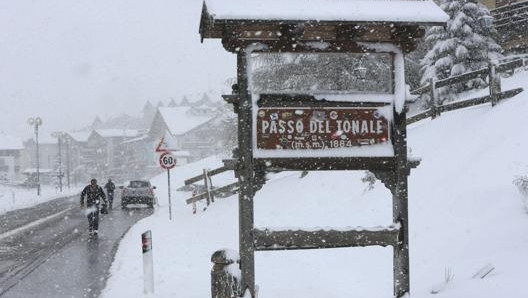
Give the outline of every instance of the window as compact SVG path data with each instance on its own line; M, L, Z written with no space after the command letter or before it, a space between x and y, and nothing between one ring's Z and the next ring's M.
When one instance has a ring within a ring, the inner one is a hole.
M146 188L150 187L150 183L147 181L130 181L129 187L132 188Z

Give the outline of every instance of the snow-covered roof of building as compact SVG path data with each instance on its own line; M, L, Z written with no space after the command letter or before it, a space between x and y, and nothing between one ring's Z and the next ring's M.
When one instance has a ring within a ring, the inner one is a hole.
M189 151L179 150L174 150L176 151L171 151L171 154L176 157L190 157L191 155Z
M8 135L1 133L0 134L0 150L23 150L24 146L21 138Z
M38 137L38 141L39 145L56 145L58 144L58 140L49 133L39 133ZM35 136L33 136L30 140L35 143L36 141Z
M23 169L22 173L25 174L37 173L37 168L28 168L24 170ZM38 172L42 174L43 173L51 173L55 171L52 169L43 168L39 168L38 171Z
M67 133L71 138L72 139L78 142L87 142L91 133L92 132L71 132Z
M215 19L236 20L278 20L315 21L342 21L375 22L418 23L425 23L430 24L447 22L449 16L431 0L301 0L248 0L244 1L236 0L204 0L204 5L209 14Z
M96 133L105 138L118 137L137 137L141 135L142 134L141 130L133 129L95 129Z
M184 134L197 127L209 121L214 118L214 115L193 115L191 112L192 107L160 107L158 109L160 114L167 127L172 135L180 135Z
M138 137L133 138L122 142L121 144L127 144L136 142L141 141L142 141L148 138L148 135L146 134L142 135L141 135Z

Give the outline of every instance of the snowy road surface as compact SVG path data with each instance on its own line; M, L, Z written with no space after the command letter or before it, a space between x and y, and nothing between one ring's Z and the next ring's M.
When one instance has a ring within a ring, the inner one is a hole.
M101 218L98 238L90 238L87 234L87 220L80 209L78 196L49 201L31 208L10 212L0 216L0 298L28 297L97 297L105 285L111 263L120 240L129 227L140 219L152 214L152 210L147 208L125 209L115 208ZM114 206L120 206L119 202L114 202ZM138 239L138 249L142 248ZM120 196L116 194L117 201Z

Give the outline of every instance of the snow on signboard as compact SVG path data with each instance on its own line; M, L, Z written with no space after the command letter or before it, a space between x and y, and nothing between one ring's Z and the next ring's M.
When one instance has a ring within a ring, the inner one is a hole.
M246 0L242 6L240 0L205 0L204 3L210 15L217 19L228 19L232 20L241 19L278 20L302 20L335 21L384 22L417 23L433 24L446 22L449 16L431 0L398 0L394 1L374 0L288 0Z

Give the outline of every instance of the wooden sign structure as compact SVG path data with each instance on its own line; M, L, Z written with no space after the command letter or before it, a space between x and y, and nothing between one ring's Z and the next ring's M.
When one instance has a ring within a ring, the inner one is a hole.
M220 38L225 49L237 55L237 83L233 87L233 94L224 96L225 100L233 105L238 117L238 147L236 159L235 174L239 179L239 244L241 279L238 296L245 296L247 292L256 297L254 255L255 251L369 246L373 245L392 246L394 252L393 263L394 297L401 297L409 293L408 187L407 180L411 168L419 163L407 160L405 97L405 85L403 73L403 54L415 48L417 39L423 37L423 25L444 25L448 16L431 1L339 1L310 0L306 1L284 0L277 6L262 0L247 0L242 7L232 0L205 0L203 7L200 26L201 38ZM393 224L384 228L341 230L274 231L254 228L253 196L263 186L265 172L278 170L369 170L390 189L393 199ZM313 10L309 17L299 18L297 6L302 5L305 12ZM424 13L417 21L414 12L418 10ZM274 76L279 79L268 84ZM341 72L332 77L338 68ZM391 10L390 5L400 5Z

